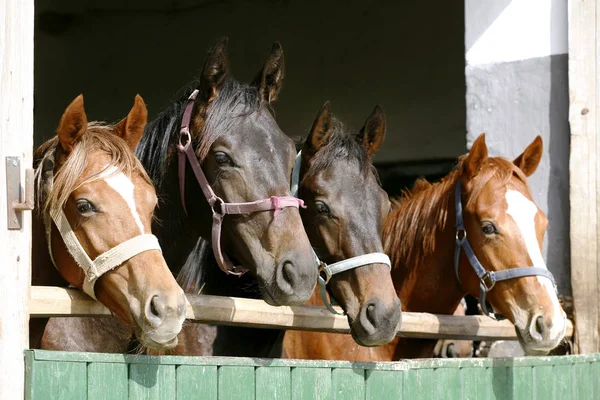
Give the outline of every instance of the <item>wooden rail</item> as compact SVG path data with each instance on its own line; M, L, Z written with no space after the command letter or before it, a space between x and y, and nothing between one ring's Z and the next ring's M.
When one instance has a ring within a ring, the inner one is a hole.
M187 319L205 323L255 327L349 333L349 326L346 317L332 314L325 307L307 306L277 307L271 306L260 300L203 295L187 295L189 304L187 312ZM495 321L483 316L462 316L438 315L423 313L404 312L401 329L398 336L415 338L485 340L516 340L514 326L508 321ZM88 316L111 316L110 311L102 304L93 300L78 290L53 287L40 287L32 286L30 294L29 308L31 317ZM567 336L572 336L573 327L569 320Z

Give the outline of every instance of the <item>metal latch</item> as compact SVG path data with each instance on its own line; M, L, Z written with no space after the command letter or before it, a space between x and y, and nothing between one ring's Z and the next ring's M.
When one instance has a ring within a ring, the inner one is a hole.
M7 224L9 230L17 230L21 229L22 223L22 211L29 211L34 209L34 170L29 168L25 170L25 179L24 194L25 200L21 202L21 174L20 157L16 156L10 156L6 158L6 177L7 199Z

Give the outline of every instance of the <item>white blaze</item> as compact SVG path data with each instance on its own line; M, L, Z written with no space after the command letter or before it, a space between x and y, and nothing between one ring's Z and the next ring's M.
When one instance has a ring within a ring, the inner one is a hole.
M134 193L134 185L130 179L122 172L108 176L104 179L106 183L122 196L129 208L136 223L140 229L140 234L144 234L144 227L136 207ZM110 174L113 167L111 166L106 170L104 174Z
M515 190L508 190L505 197L507 201L508 207L506 212L513 218L520 231L521 235L524 240L530 258L534 266L547 269L537 239L535 227L535 217L538 211L537 206L520 192ZM552 325L550 329L550 339L562 334L565 328L565 318L559 303L554 286L550 280L545 277L537 276L538 281L545 287L553 305L553 312Z

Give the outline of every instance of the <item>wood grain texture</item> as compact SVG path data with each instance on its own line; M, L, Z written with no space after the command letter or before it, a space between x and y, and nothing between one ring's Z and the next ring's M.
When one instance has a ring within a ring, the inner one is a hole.
M327 332L350 333L346 316L332 314L326 308L313 306L273 307L261 300L203 295L187 295L189 303L187 315L189 319L207 323L268 328L309 330ZM398 336L415 338L483 340L516 340L514 327L508 320L496 321L484 316L457 316L404 312L402 325ZM78 290L50 287L35 287L31 287L30 307L31 317L110 315L109 310L100 303L94 301ZM567 337L572 336L572 325L568 322Z
M21 230L7 230L6 174L5 157L10 156L21 156L21 176L24 177L24 169L32 167L33 133L33 111L34 21L34 0L1 0L0 5L0 185L0 242L2 246L0 253L0 363L0 400L15 400L15 394L23 395L24 391L24 363L23 352L28 346L28 292L30 283L31 247L31 212L24 212Z
M573 294L576 323L575 352L588 353L600 351L600 342L599 329L600 325L599 278L599 250L600 224L598 224L598 208L600 204L600 196L598 196L600 172L598 131L600 122L598 118L598 86L600 82L597 78L598 72L598 26L598 3L593 0L570 0L569 5L569 95L570 99L569 118L571 132L570 167L570 230L571 252L571 282Z

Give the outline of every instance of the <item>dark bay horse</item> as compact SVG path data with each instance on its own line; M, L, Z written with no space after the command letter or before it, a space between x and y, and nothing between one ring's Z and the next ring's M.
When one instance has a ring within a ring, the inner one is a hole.
M364 346L380 345L388 342L394 338L401 321L400 303L394 290L390 272L390 265L382 262L363 264L364 260L371 262L370 257L382 252L381 234L390 206L388 197L381 187L371 159L383 142L386 128L385 115L379 105L375 108L358 133L353 132L333 115L328 101L318 113L308 137L301 148L298 172L298 196L305 201L307 208L300 211L309 238L320 260L339 272L328 278L327 287L347 315L354 341ZM313 332L287 331L284 341L295 344L286 347L292 350L302 347L302 342L311 340ZM315 290L309 304L323 305L319 290ZM356 267L345 271L344 265L350 261Z
M216 294L229 294L230 287L244 287L255 280L264 300L273 305L303 304L310 296L318 277L309 241L303 228L297 202L291 207L289 183L295 154L293 141L280 130L273 116L271 104L278 96L284 78L284 59L282 47L276 42L264 66L250 85L241 84L230 76L226 46L227 39L219 40L209 53L199 79L184 94L148 125L146 132L135 152L157 188L161 201L157 213L159 221L156 231L172 271L177 274L200 237L210 240L219 266L229 272L222 259L244 267L251 273L241 278L204 268L207 274L219 275L206 289ZM230 215L226 209L244 207L263 200L273 207L260 211L243 209L242 213ZM199 163L208 185L201 186L191 163ZM178 151L188 143L192 160L178 161ZM206 199L206 186L210 186L217 200L212 207ZM188 108L189 128L182 140L182 122ZM215 235L215 217L222 219L221 232Z
M34 285L74 286L81 289L107 306L137 337L143 345L157 349L167 349L175 347L185 316L187 302L166 264L156 238L151 233L151 223L157 199L154 188L140 163L133 154L133 149L139 141L146 123L147 111L142 99L138 95L132 109L126 118L116 125L88 122L81 94L66 109L60 121L56 136L45 143L35 152L37 212L33 224L33 248L32 281ZM31 343L33 347L38 345L46 319L32 320Z
M394 203L383 230L384 248L392 260L392 277L404 311L452 314L466 293L479 298L482 284L490 288L487 298L494 308L514 323L519 341L527 354L546 354L560 343L566 331L566 316L559 304L553 283L547 276L522 276L495 282L480 282L463 250L458 261L458 280L454 264L457 239L456 186L461 183L460 200L463 208L464 232L473 249L475 255L485 270L499 273L532 265L543 270L545 266L541 253L542 240L547 226L547 220L543 212L533 202L526 178L535 172L542 155L542 141L538 136L514 162L498 157L488 157L485 135L481 135L474 143L469 154L460 158L456 169L438 183L419 182L413 190ZM376 348L365 349L358 346L346 335L322 334L304 349L304 355L294 355L304 358L322 358L330 356L328 348L341 348L335 355L337 359L376 361L389 361L404 358L431 357L436 341L422 339L397 339L386 345Z

